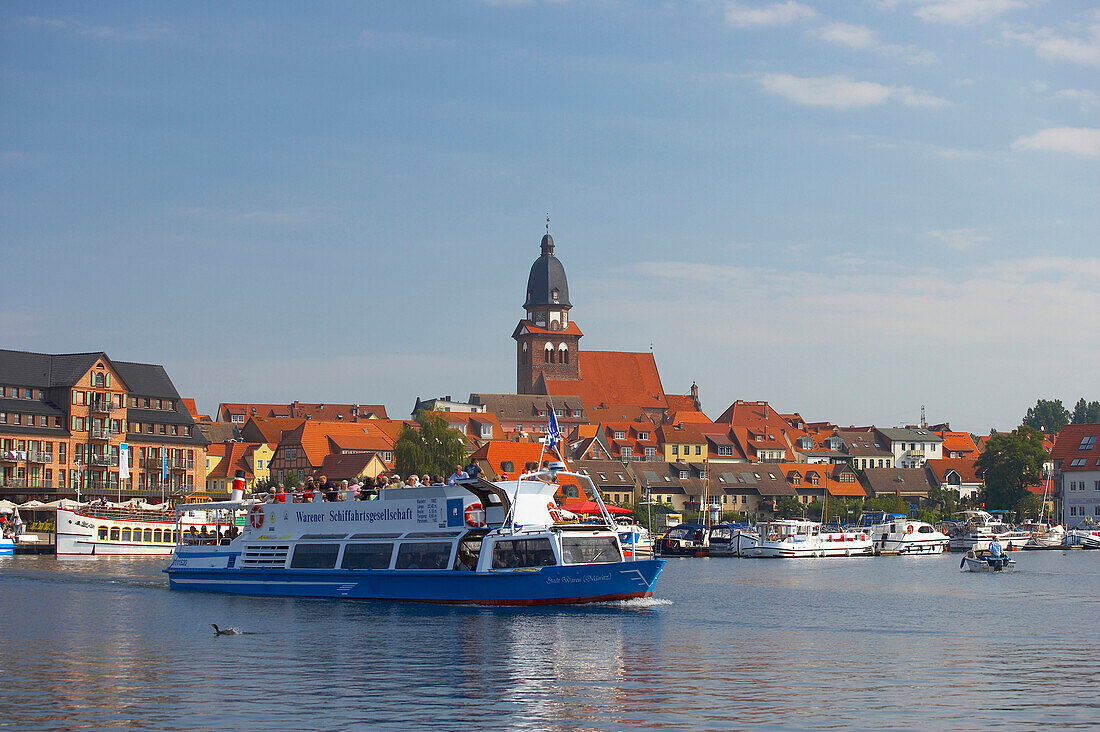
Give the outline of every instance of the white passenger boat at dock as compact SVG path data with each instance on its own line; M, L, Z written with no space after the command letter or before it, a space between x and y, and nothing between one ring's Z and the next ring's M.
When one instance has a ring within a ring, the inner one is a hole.
M967 551L974 548L981 549L987 547L990 541L996 538L1007 551L1023 549L1030 538L1029 534L1005 523L985 510L967 510L960 514L960 520L946 532L950 539L948 547L950 551Z
M380 490L376 499L304 503L245 502L235 501L206 505L211 509L235 510L248 504L249 521L241 535L224 544L193 543L184 537L166 570L171 588L262 595L282 595L496 605L531 605L611 601L651 596L664 560L624 558L617 528L589 477L552 467L498 484L479 479L464 479L454 485ZM582 488L587 484L602 510L604 524L562 523L556 520L555 476L570 475Z
M945 552L949 543L949 537L942 533L926 522L910 519L903 514L876 511L863 513L858 522L858 528L871 534L875 554L903 555L926 554L941 554Z
M58 506L56 524L56 552L59 557L70 556L169 556L180 539L181 532L210 537L229 530L232 517L223 511L216 515L206 510L207 503L189 503L179 506L174 510L169 506L143 508L112 504L104 506L98 503L78 504L74 503Z
M822 533L820 523L803 519L782 519L758 523L753 531L736 532L735 536L737 556L786 558L805 557L836 557L871 556L874 552L871 535L864 530L844 530Z

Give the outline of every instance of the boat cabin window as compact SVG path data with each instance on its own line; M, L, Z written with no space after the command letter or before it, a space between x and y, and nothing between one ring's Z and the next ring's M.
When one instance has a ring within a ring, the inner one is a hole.
M103 540L107 540L108 536L108 528L105 526L99 526L98 529L98 539L102 541Z
M562 542L563 561L567 564L590 563L610 563L623 561L618 546L614 537L563 537Z
M434 570L447 568L452 546L452 542L403 542L400 546L395 567L397 569L427 569Z
M121 541L127 542L131 541L131 527L124 527L121 532Z
M470 534L460 542L455 560L454 569L460 571L472 571L476 570L479 558L484 532L477 534Z
M711 540L718 539L730 539L732 536L732 531L730 527L726 526L721 526L712 528L709 535Z
M933 533L934 529L928 525L921 525L917 530L918 533Z
M388 569L393 552L393 543L349 543L345 548L343 559L341 565L342 569Z
M533 539L498 541L493 545L492 568L497 569L551 566L557 563L549 538L544 538Z
M290 567L294 569L331 569L335 567L340 545L335 543L323 544L307 544L295 545Z
M691 528L678 527L673 529L668 532L667 538L672 539L686 539L690 538Z

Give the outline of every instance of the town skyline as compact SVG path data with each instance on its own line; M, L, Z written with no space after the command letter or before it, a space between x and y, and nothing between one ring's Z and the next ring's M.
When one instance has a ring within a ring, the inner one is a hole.
M667 389L684 394L694 380L710 417L738 399L765 400L781 410L846 424L916 424L923 404L929 421L980 434L1014 428L1037 399L1093 399L1100 346L1100 261L1095 252L1100 113L1094 78L1100 59L1100 15L1090 5L918 1L831 5L809 2L743 2L646 7L560 3L464 3L432 11L402 6L243 9L213 5L169 7L8 4L0 12L0 87L7 100L0 148L2 236L13 276L0 314L9 327L5 348L56 353L101 350L121 359L166 365L181 392L210 412L221 401L383 402L398 417L420 398L514 391L514 344L508 336L522 310L523 282L549 215L586 349L652 351Z

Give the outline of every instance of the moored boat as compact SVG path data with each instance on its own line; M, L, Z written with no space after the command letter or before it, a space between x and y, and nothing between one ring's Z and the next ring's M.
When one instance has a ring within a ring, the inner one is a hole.
M567 475L590 488L600 506L604 504L588 476L563 470L547 469L495 484L481 479L462 479L454 485L380 490L376 500L303 503L249 502L249 521L242 535L225 544L209 546L190 542L186 537L175 548L168 572L170 588L262 595L281 595L498 605L531 605L597 602L650 596L665 561L624 557L616 526L605 509L603 524L561 523L554 497L556 475ZM228 502L206 506L214 510L234 510L245 502Z
M223 512L217 516L209 514L202 503L186 504L174 512L168 507L161 509L133 508L90 503L59 506L57 510L56 531L56 552L58 556L169 556L184 532L208 539L222 535L231 528L233 517Z
M843 529L831 532L822 532L820 523L803 519L782 519L758 523L754 532L736 532L737 555L745 557L776 558L869 556L873 554L872 537L866 531Z
M1009 551L1024 548L1030 538L1029 534L1005 523L985 510L968 510L961 513L959 521L951 525L946 533L949 537L948 550L953 551L967 551L974 548L982 548L995 538Z
M664 536L658 538L655 543L655 551L659 556L705 557L709 555L709 528L703 524L685 523L670 528Z
M654 552L654 543L650 533L646 528L632 522L624 523L620 521L617 529L621 545L625 556L652 556Z
M1046 549L1061 548L1065 546L1067 541L1067 531L1059 524L1052 525L1040 522L1026 522L1020 528L1029 534L1029 539L1023 548L1028 549Z
M1067 539L1068 544L1082 547L1088 549L1096 549L1100 548L1100 527L1090 519L1086 520L1073 529L1068 532Z
M942 554L948 546L949 537L925 522L908 518L903 514L879 512L864 512L860 517L857 527L871 533L875 553L908 555L921 554Z

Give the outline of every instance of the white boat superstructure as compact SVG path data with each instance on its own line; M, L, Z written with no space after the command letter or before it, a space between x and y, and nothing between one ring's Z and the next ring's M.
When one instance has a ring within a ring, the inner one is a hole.
M652 556L654 551L654 544L651 534L645 527L632 523L620 524L617 530L623 550L625 556Z
M783 519L758 523L754 532L736 532L736 555L746 557L772 557L781 558L804 557L835 557L868 556L873 554L872 536L863 530L844 530L822 533L820 523L803 519Z
M214 516L199 503L180 506L177 513L170 509L146 509L86 504L57 508L56 556L169 556L181 537L181 532L212 541L221 540L238 529L223 516Z
M985 510L967 510L960 514L960 520L947 533L950 539L949 551L967 551L974 548L985 549L994 537L1001 543L1005 550L1023 549L1030 538L1029 534L1005 523Z
M1090 519L1086 520L1070 531L1068 533L1067 541L1073 545L1080 546L1087 549L1096 549L1100 548L1100 525L1098 525Z
M931 525L925 522L908 518L903 514L894 514L882 512L871 512L862 514L857 527L871 533L875 554L941 554L945 552L950 541L947 535L938 531Z
M1036 522L1026 522L1020 528L1029 534L1029 539L1024 548L1029 549L1063 548L1066 544L1067 532L1060 524L1051 525L1046 523Z

